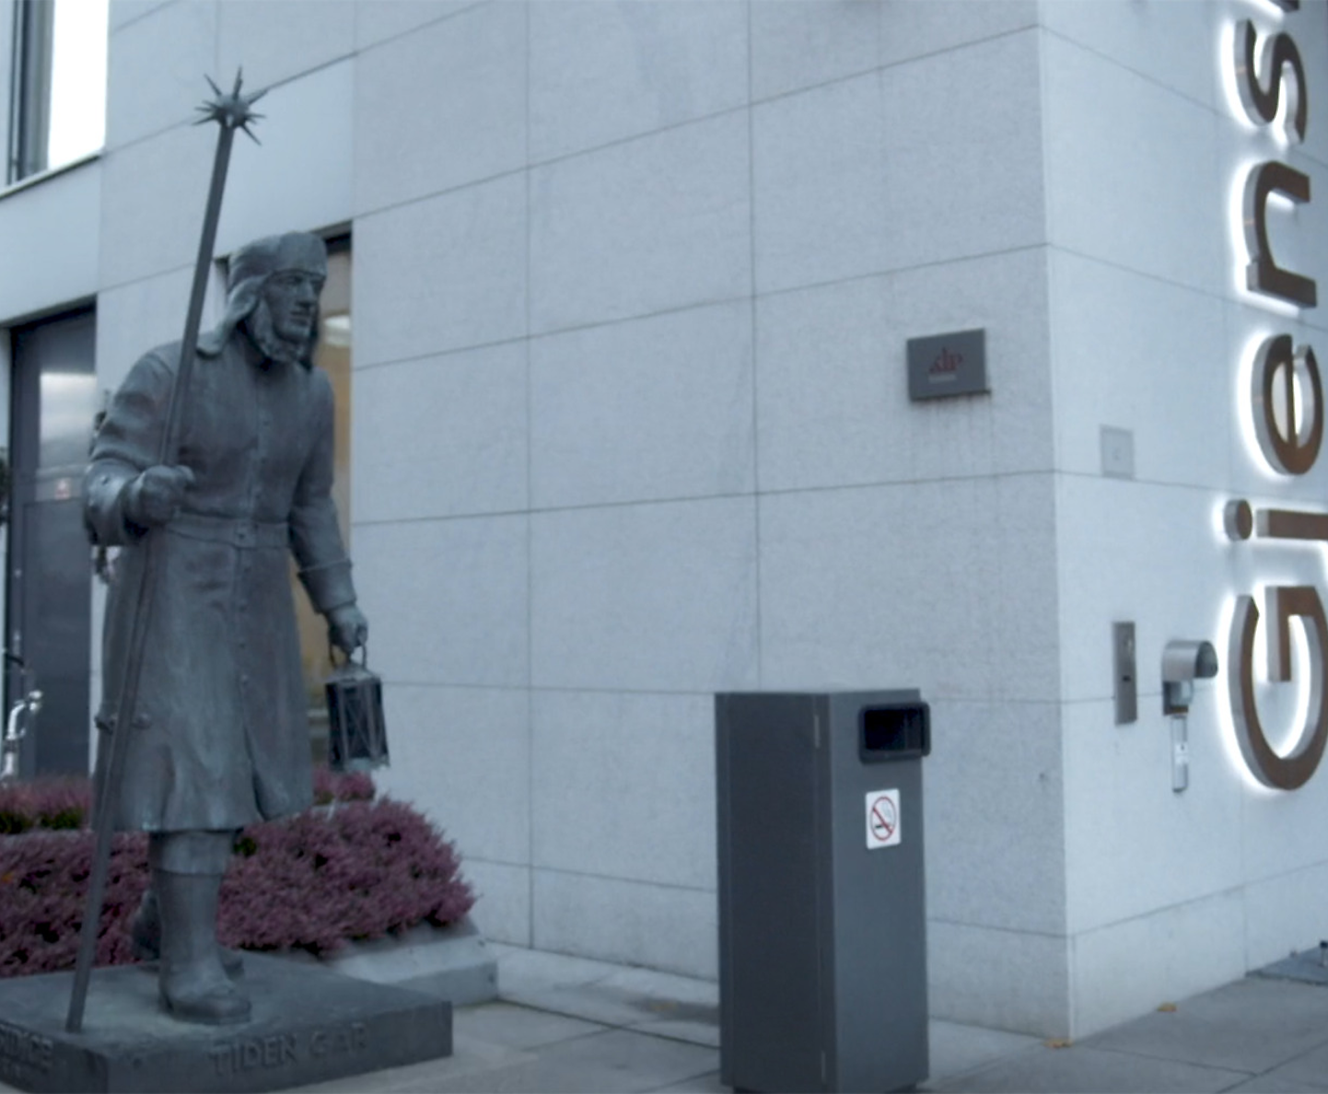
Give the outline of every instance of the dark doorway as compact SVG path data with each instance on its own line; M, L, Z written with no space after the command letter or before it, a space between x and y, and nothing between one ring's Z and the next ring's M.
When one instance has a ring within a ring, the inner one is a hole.
M22 658L44 695L41 712L20 753L20 777L89 771L90 582L91 574L89 543L83 528L81 486L98 401L94 367L95 316L89 309L13 330L13 372L11 412L12 474L6 644L10 652ZM18 672L12 669L6 675L7 701L11 703L22 693Z

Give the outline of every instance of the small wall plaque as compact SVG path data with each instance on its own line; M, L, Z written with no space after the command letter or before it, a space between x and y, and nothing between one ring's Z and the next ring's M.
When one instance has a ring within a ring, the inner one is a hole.
M985 361L985 329L976 329L907 340L907 357L910 400L920 400L985 392L989 391Z

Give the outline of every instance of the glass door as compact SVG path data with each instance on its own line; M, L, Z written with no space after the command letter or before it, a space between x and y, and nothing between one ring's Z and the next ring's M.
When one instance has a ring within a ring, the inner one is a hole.
M20 756L20 776L87 772L89 768L89 687L91 640L91 552L83 521L81 488L97 406L97 391L94 367L95 317L90 309L14 330L12 337L13 367L11 424L12 473L6 646L10 653L22 658L45 698L34 730L24 742ZM6 674L8 704L19 698L22 681L13 667Z

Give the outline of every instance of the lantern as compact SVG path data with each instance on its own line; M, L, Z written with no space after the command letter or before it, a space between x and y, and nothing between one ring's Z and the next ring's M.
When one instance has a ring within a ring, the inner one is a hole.
M364 771L389 764L389 760L382 703L382 683L380 678L367 668L367 649L362 648L362 660L358 665L351 658L339 666L335 665L325 685L329 718L328 765L333 772Z

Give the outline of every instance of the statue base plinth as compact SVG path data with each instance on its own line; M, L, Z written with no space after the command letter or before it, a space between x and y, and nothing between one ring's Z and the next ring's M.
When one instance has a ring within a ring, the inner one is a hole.
M452 1051L452 1010L449 1002L407 989L355 979L315 966L294 963L263 954L245 953L245 975L239 983L254 1005L250 1022L228 1026L205 1026L176 1021L160 1009L155 966L120 966L93 970L81 1033L69 1034L64 1027L73 979L72 971L0 980L0 1081L23 1090L39 1092L177 1092L254 1092L281 1089L449 1056Z

